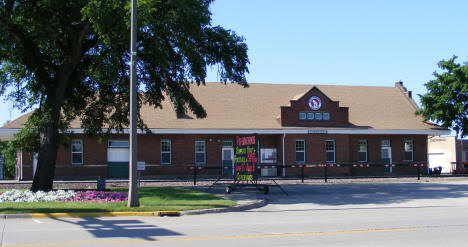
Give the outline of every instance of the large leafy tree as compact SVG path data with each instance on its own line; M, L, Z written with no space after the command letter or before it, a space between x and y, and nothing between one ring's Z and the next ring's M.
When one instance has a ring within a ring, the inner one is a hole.
M103 129L123 129L129 124L129 78L130 2L123 0L75 0L71 1L55 0L0 0L0 93L5 94L23 110L37 108L28 120L29 133L39 137L38 164L32 190L52 190L57 151L61 136L59 131L65 131L72 120L78 118L88 134L102 133ZM242 38L231 31L211 24L210 0L139 0L138 5L138 33L137 56L138 86L141 90L137 107L147 104L158 108L166 97L173 101L178 115L190 110L198 117L206 117L206 112L189 91L191 83L203 84L208 66L218 65L221 82L236 82L247 87L245 75L248 71L247 46ZM139 127L144 128L144 123L139 119Z
M455 56L448 60L443 60L438 63L439 68L443 71L442 73L434 72L435 79L428 82L425 85L428 91L427 93L421 96L422 108L416 113L425 116L425 120L431 120L438 123L447 128L451 128L461 135L461 137L468 135L468 62L463 65L455 62L457 57Z

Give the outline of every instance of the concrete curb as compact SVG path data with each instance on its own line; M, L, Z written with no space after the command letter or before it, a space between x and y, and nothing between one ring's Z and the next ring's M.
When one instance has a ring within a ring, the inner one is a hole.
M75 213L42 213L20 214L0 214L0 218L9 219L15 219L38 218L73 218L96 217L107 217L130 216L170 216L193 215L198 215L212 213L236 212L248 210L261 207L267 204L267 199L263 199L255 200L251 202L237 205L232 207L216 208L182 211L164 211L142 212L97 212Z
M268 199L264 198L265 199L255 200L252 202L247 203L238 205L232 207L218 208L205 209L195 210L191 210L183 211L182 210L181 215L198 215L212 213L216 213L235 212L244 211L257 208L264 206L268 203Z
M181 215L181 211L154 211L150 212L96 212L74 213L42 213L20 214L0 214L0 218L12 219L29 218L73 218L80 217L78 218L89 217L106 217L129 216L177 216Z

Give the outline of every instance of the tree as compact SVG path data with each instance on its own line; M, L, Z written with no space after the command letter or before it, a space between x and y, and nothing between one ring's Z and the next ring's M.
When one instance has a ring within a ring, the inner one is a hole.
M16 153L17 149L13 146L11 142L4 141L0 141L0 156L4 157L3 170L3 179L13 179L15 174L16 162Z
M416 113L424 116L425 120L431 120L439 123L444 127L451 128L461 135L461 137L468 135L468 63L461 65L455 62L457 57L453 56L450 60L441 60L438 64L439 68L443 70L443 73L434 72L435 79L428 82L425 85L428 91L427 93L421 96L422 107L423 108Z
M130 2L120 0L76 0L72 1L50 0L27 1L0 0L0 94L5 95L24 111L38 107L28 119L29 133L38 136L38 164L32 187L34 191L52 189L57 151L61 138L60 131L66 131L73 119L80 119L86 134L101 134L110 129L122 130L129 124L129 78ZM218 65L221 82L235 82L247 88L245 76L248 71L247 47L242 37L219 26L212 26L209 8L212 0L139 0L138 5L138 59L137 63L139 96L138 108L145 104L161 108L161 103L166 97L172 101L179 115L191 110L199 119L206 116L205 110L189 91L191 85L204 84L207 66ZM147 129L140 117L139 128Z

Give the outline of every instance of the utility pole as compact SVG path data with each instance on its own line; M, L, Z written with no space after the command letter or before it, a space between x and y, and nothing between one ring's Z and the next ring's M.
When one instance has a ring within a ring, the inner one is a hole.
M137 185L137 128L136 124L137 106L137 87L136 64L135 65L137 54L136 46L137 22L137 5L136 0L132 0L131 13L131 37L130 60L131 64L130 71L130 135L130 152L129 183L128 202L127 207L139 207L139 201Z

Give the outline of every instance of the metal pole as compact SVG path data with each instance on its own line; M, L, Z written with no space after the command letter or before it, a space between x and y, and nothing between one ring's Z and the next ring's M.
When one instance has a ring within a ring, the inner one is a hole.
M304 182L304 166L301 166L301 178L303 184Z
M421 168L418 164L417 170L418 176L417 175L419 181L420 179L420 172Z
M194 179L193 183L194 181L194 187L196 185L197 177L197 166L194 166Z
M127 207L138 207L139 203L137 183L137 130L136 126L137 104L137 88L136 67L135 62L137 54L136 52L137 16L137 5L136 0L132 0L131 13L131 39L130 60L131 64L130 71L130 154L129 183L129 191L128 202Z
M327 165L325 165L324 173L325 179L325 183L327 183L328 178L327 169Z

